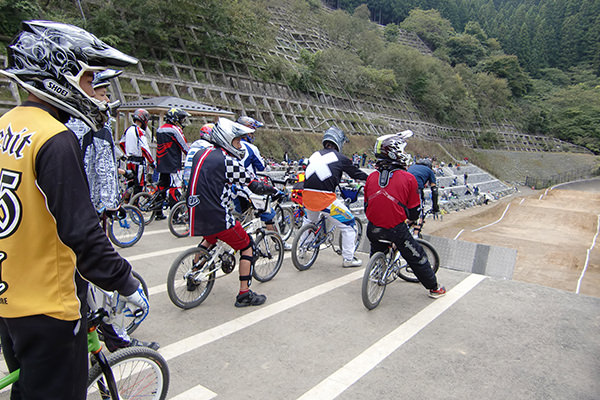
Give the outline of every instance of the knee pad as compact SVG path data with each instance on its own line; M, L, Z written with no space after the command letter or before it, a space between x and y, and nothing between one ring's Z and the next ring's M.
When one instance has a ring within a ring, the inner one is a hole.
M254 266L256 259L256 251L255 244L252 237L250 235L250 241L248 245L244 249L240 250L240 253L251 247L254 254L251 256L243 254L240 254L240 264L242 260L246 260L250 262L250 275L240 275L239 278L240 281L247 281L249 287L251 284L251 282Z

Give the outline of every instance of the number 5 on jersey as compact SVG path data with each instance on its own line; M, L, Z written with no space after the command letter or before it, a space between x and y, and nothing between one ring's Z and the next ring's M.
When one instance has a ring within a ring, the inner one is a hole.
M21 174L20 172L3 169L0 173L0 238L6 238L15 232L19 225L21 220L22 209L21 204L16 194L16 191L20 183Z

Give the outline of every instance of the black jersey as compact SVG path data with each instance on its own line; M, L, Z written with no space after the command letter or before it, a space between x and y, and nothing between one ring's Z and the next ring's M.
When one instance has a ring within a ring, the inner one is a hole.
M235 219L230 210L230 204L234 196L232 189L233 184L248 185L254 177L247 171L239 160L230 156L222 148L209 148L195 154L191 172L188 202L190 209L190 220L192 236L205 236L215 234L235 226Z

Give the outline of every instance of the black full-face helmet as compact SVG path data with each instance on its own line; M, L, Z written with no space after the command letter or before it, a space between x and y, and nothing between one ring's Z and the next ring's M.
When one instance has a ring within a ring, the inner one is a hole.
M165 121L169 123L177 125L182 128L186 127L187 119L191 115L189 113L179 108L172 108L165 114Z
M80 85L80 79L86 71L96 72L103 71L109 66L123 67L138 63L137 59L129 56L109 46L90 33L76 26L56 22L35 20L22 22L22 30L10 43L7 50L8 60L8 67L0 72L14 81L32 94L71 115L82 120L91 127L98 128L102 126L108 117L106 111L107 105L87 94Z

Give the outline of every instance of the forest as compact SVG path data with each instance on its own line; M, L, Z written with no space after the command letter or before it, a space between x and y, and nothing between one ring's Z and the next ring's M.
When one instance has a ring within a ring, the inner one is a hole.
M261 79L288 83L291 88L308 93L311 88L340 85L354 96L376 93L408 95L429 118L442 124L460 127L476 121L483 125L501 121L511 123L524 133L553 136L588 148L596 154L600 154L600 0L325 0L331 12L324 12L320 0L202 0L171 0L72 1L56 0L0 0L0 39L5 45L24 19L41 18L70 22L88 29L107 42L140 58L167 58L148 43L161 43L167 46L184 46L197 52L246 59L258 53L265 55L267 66L255 72ZM308 21L325 32L334 45L317 52L302 51L296 62L266 55L274 45L277 31L269 21L268 7L284 3L300 19ZM433 58L397 42L400 29L417 33L433 52ZM488 140L495 141L491 131Z

